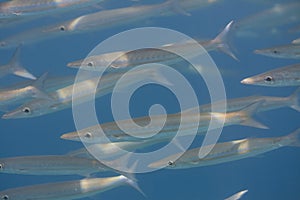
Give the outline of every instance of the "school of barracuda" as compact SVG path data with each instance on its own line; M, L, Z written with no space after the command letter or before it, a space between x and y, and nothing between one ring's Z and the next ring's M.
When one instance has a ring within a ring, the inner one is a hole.
M235 1L213 0L169 0L151 4L142 0L130 3L139 3L128 7L103 9L103 5L113 0L9 0L0 2L0 26L1 32L11 27L26 24L31 24L48 17L68 15L75 17L66 20L56 18L55 23L45 23L36 27L26 28L20 32L0 39L0 48L6 51L14 51L9 62L0 67L0 79L13 75L26 79L14 85L1 87L0 92L0 109L2 113L2 120L36 117L53 113L72 107L72 98L76 98L78 103L89 102L88 93L93 92L88 88L99 85L97 77L74 83L75 76L55 76L47 74L47 69L39 76L35 76L29 66L25 68L20 60L22 48L41 41L50 40L64 36L77 35L77 38L97 30L105 31L115 27L127 25L145 21L151 18L161 18L179 15L193 18L193 12L200 12L204 9L209 9L213 5L232 3ZM197 139L206 135L211 119L225 119L225 126L238 125L254 127L260 129L267 129L268 127L254 118L257 113L289 107L297 112L300 112L300 88L295 87L300 85L300 64L296 62L300 57L300 38L296 35L294 40L287 44L276 44L260 49L254 49L252 53L269 57L271 59L289 59L295 62L291 65L279 67L274 66L272 70L262 70L261 74L241 78L240 84L270 87L278 87L295 86L294 92L288 96L246 96L227 100L227 112L211 112L211 104L202 105L198 107L167 115L168 122L159 133L147 139L157 128L166 115L157 115L152 118L152 126L142 131L129 126L130 120L121 120L117 123L124 125L132 134L141 135L143 139L132 137L121 131L116 122L104 122L100 125L112 143L103 143L103 138L97 134L98 125L62 134L61 139L88 143L106 158L115 158L120 156L116 146L129 151L136 151L156 144L167 143L176 135L179 121L182 116L189 122L183 126L183 136L189 136L194 128L198 127ZM70 175L77 174L85 178L78 180L40 184L8 189L0 192L0 200L56 200L77 199L94 196L111 189L124 185L129 185L144 195L133 175L110 168L96 159L83 147L63 155L36 155L0 158L0 173L27 175ZM263 4L266 9L242 19L233 19L219 28L220 32L213 34L209 40L196 40L208 51L218 51L227 55L229 59L239 62L238 56L234 54L228 41L229 35L242 39L255 36L260 29L269 30L271 34L280 30L287 34L296 34L300 32L300 2L292 2L252 1L258 6ZM155 169L185 169L219 164L256 156L285 146L300 147L300 127L298 129L281 137L254 138L254 137L217 143L209 154L202 158L198 156L200 148L191 148L177 159L177 153L152 163L147 167ZM101 80L101 87L97 88L95 97L100 98L112 92L116 81L122 76L124 71L143 64L156 63L175 65L183 60L178 56L166 52L173 49L180 50L188 57L193 57L196 49L188 40L179 44L167 44L157 49L141 49L128 52L115 51L70 61L65 65L75 71L80 67L88 71L101 71L109 64L109 68ZM125 91L128 86L147 79L166 84L172 84L159 71L148 68L129 73L130 80L120 88ZM150 119L146 116L133 119L140 125L147 125ZM236 200L241 198L248 190L243 190L226 199ZM119 175L104 178L97 174L111 171ZM74 97L73 88L75 84L83 91ZM222 102L213 102L217 109ZM288 25L288 29L282 31L281 27ZM199 111L202 119L197 123ZM120 55L117 60L111 61L116 55Z

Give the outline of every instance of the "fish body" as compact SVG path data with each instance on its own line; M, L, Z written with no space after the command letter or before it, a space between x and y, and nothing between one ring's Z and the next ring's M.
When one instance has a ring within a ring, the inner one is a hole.
M0 199L18 200L22 200L27 199L52 200L67 200L78 199L92 196L123 185L129 185L140 191L138 185L132 180L122 175L118 176L105 178L90 178L72 181L61 182L45 184L28 186L24 187L16 188L0 191Z
M236 35L241 36L245 36L253 35L258 37L262 30L267 30L272 32L270 33L275 33L279 32L275 29L280 26L292 23L296 23L300 21L300 15L299 11L300 7L300 2L291 2L293 3L276 4L271 8L257 13L240 20L236 22L234 27Z
M232 99L228 99L226 102L226 110L227 112L231 112L239 110L247 106L256 102L262 102L260 106L256 112L260 112L272 110L288 106L298 111L300 111L299 99L300 95L300 89L297 89L294 93L289 96L285 97L263 96L251 96L239 98ZM212 104L204 104L206 105L201 105L198 109L202 112L211 112L211 108ZM216 102L214 103L213 103L215 110L221 109L224 102ZM197 108L192 108L190 110L196 109Z
M295 65L291 65L284 67L283 67L265 72L242 80L241 83L245 84L254 85L266 86L273 87L294 86L296 86L300 85L300 64L293 64Z
M76 99L76 104L83 103L92 99L91 94L95 93L95 97L100 97L105 95L113 91L116 81L120 79L125 73L109 73L100 78L96 77L88 80L82 80L69 86L62 88L51 93L49 93L50 99L35 99L26 103L18 108L14 110L3 115L2 118L8 119L17 118L27 118L40 116L59 111L68 108L72 107L72 99ZM161 83L169 84L169 82L162 77L156 69L145 69L141 70L137 70L128 74L128 81L120 87L125 88L140 81L143 81L151 79ZM76 93L73 93L73 88L76 87ZM100 85L98 85L98 80L100 80ZM97 87L96 91L93 90Z
M73 175L71 174L88 175L98 172L109 171L109 168L104 165L97 160L93 159L82 158L69 156L64 156L48 155L46 156L30 156L18 157L4 158L0 158L0 163L1 167L0 172L3 173L15 174L32 175Z
M279 58L296 59L300 59L300 44L297 44L297 40L296 42L286 45L284 45L268 48L256 50L254 51L257 55L258 54L271 57Z
M169 169L180 169L189 168L219 164L251 157L265 153L286 146L299 146L299 140L300 128L294 132L286 136L281 137L267 138L252 138L233 141L230 142L218 143L214 145L212 150L203 158L199 158L199 153L201 148L197 148L186 151L179 159L175 160L176 155L171 155L159 161L150 164L150 167L155 168L165 166Z
M234 125L238 124L241 125L252 126L260 128L266 128L265 126L253 120L250 116L255 113L257 109L262 102L257 102L239 111L227 113L201 113L199 122L199 114L189 110L185 112L167 115L167 121L164 126L156 135L152 136L154 131L155 133L161 125L161 122L166 116L159 116L161 115L152 116L151 121L151 126L146 126L149 122L149 117L140 117L133 120L138 124L145 127L138 129L131 125L131 120L124 120L118 121L118 124L122 124L122 127L126 127L127 131L133 135L137 135L149 139L149 136L153 137L149 140L154 140L158 143L173 138L177 134L179 124L182 131L181 136L187 136L193 134L192 130L198 130L197 133L201 135L205 134L208 128L212 118L213 118L217 121L221 121L225 118L225 122L224 126ZM61 138L69 140L82 141L89 143L103 143L103 139L99 134L99 124L76 132L73 132L62 135ZM109 139L114 142L127 141L140 141L140 138L133 137L123 132L118 126L116 122L111 122L107 123L101 124L101 128ZM189 122L180 124L181 117Z
M91 56L87 58L72 62L68 63L69 67L79 68L89 70L98 70L100 71L104 69L109 66L113 68L123 68L136 66L149 63L173 64L183 60L180 56L170 52L181 52L181 54L189 58L194 57L200 54L199 50L199 46L192 41L187 41L174 44L169 44L156 48L149 48L141 49L130 51L120 51L114 52ZM207 51L218 50L222 51L229 55L235 59L237 59L231 51L228 43L227 42L227 36L234 21L231 21L219 35L215 38L209 41L202 42L198 41L200 45L206 49Z
M100 0L10 0L12 1L1 2L0 5L0 18L13 18L36 15L40 15L44 14L58 10L68 10L73 9L77 7L90 5L92 3L96 3L102 1Z
M32 43L56 37L78 33L82 33L89 32L95 30L102 30L124 24L128 24L136 21L140 21L147 18L160 16L169 12L178 12L186 14L181 8L181 6L185 7L187 5L196 3L201 4L201 2L194 1L189 1L183 2L175 0L169 0L163 3L150 5L136 6L101 11L94 13L81 16L73 19L58 23L37 28L22 32L4 39L0 43L0 47L4 48L8 48L13 47L21 43Z

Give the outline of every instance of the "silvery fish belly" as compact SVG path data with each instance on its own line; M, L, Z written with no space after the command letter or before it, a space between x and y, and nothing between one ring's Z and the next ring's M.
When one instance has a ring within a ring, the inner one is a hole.
M82 198L86 197L90 197L108 190L124 185L129 185L136 189L140 192L140 190L136 182L122 175L118 176L105 178L90 178L72 181L61 182L29 186L12 189L5 190L0 192L0 198L6 200L4 199L19 200L24 200L24 196L27 199L52 200L69 200Z

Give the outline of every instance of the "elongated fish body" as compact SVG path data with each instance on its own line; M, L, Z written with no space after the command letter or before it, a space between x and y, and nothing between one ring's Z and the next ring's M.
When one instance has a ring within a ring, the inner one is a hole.
M75 61L68 63L69 67L79 68L93 71L102 70L109 66L113 68L123 68L137 66L143 64L150 63L173 64L177 62L184 60L179 56L169 52L179 52L183 55L191 58L200 55L199 46L194 44L194 42L189 40L175 44L167 44L163 46L158 47L158 49L154 48L149 48L141 49L130 51L120 51L91 56L85 59ZM213 39L209 41L198 41L198 43L204 47L208 51L218 50L222 51L235 59L237 59L231 51L229 45L227 42L227 36L234 21L231 21L224 29L224 30Z
M0 199L18 200L22 200L26 199L51 200L67 200L78 199L92 196L123 185L130 185L135 188L139 189L135 182L122 175L118 176L105 178L91 178L72 181L61 182L29 186L5 190L0 192Z
M6 119L13 118L27 118L39 116L59 111L68 108L72 107L72 99L76 99L76 104L78 104L91 100L91 94L95 91L92 89L97 88L96 90L95 97L100 97L109 93L113 91L116 81L125 73L108 73L99 79L98 77L88 80L84 80L53 92L48 94L52 99L39 99L33 100L25 104L14 110L3 115L2 117ZM128 80L125 84L122 84L121 88L125 88L132 84L142 81L150 79L162 83L169 84L169 82L163 77L154 69L146 69L132 72L127 74ZM81 91L73 94L73 90L74 84L76 84L76 90ZM100 86L98 86L98 78L100 81Z
M85 175L89 175L93 173L98 172L108 171L110 169L104 165L97 160L91 159L83 158L68 156L63 156L50 155L46 156L28 156L20 157L4 158L0 158L0 167L1 165L0 173L18 174L29 175L70 175L74 174Z
M180 169L197 167L206 166L224 163L241 159L251 157L265 153L286 146L299 146L299 140L300 128L294 132L288 135L283 137L265 138L252 138L233 141L230 142L218 143L214 146L211 152L203 158L199 158L199 154L200 148L197 148L186 151L179 159L175 160L174 154L168 157L150 164L150 167L155 168L165 166L169 169Z
M294 43L296 44L292 43L291 44L279 46L268 48L256 50L254 51L257 55L258 54L271 57L279 58L296 59L300 59L300 44Z
M262 96L251 96L233 99L228 99L226 102L227 107L226 111L231 112L239 110L247 106L256 102L262 102L260 106L259 108L258 106L257 112L261 112L265 111L272 110L288 106L298 111L300 110L299 102L300 93L300 89L297 89L294 93L289 96L285 97ZM211 110L211 104L200 105L199 110L202 112L210 112ZM220 109L223 104L223 102L215 102L214 105L216 110ZM194 108L190 109L191 110Z
M169 0L164 3L151 5L137 6L107 10L81 16L77 18L59 23L38 28L30 30L11 36L0 41L0 47L5 48L9 48L17 45L21 43L32 43L51 38L77 33L83 33L95 30L101 30L125 24L128 24L136 21L140 21L147 18L160 16L169 12L174 12L174 10L178 10L183 13L186 14L184 11L180 11L181 5L186 5L184 1L180 3L176 0ZM201 4L201 2L196 2L192 1L186 1L186 3L191 2L192 4L196 3Z
M255 34L261 30L274 30L274 28L278 28L278 27L286 24L295 23L300 21L300 15L299 11L300 7L300 3L298 2L291 2L293 3L277 4L275 5L270 9L265 10L248 17L239 21L235 24L236 33L239 37L240 36L246 35L247 36Z
M242 80L241 83L245 84L254 85L266 86L273 87L294 86L296 86L300 85L300 64L293 64L295 65L291 65L262 73Z
M2 2L0 4L0 18L21 17L28 16L45 14L52 11L52 12L56 10L68 10L73 9L77 7L84 6L86 6L92 3L100 2L102 0L10 0L12 1Z
M126 23L129 23L147 18L151 16L156 16L163 12L171 7L173 3L169 2L159 4L142 6L122 8L119 9L107 10L102 11L91 14L84 15L80 17L51 25L26 31L15 35L3 40L0 44L0 46L5 47L11 47L21 43L30 43L55 37L76 33L80 33L87 32L93 30L99 30L115 26Z
M130 121L126 120L118 121L118 124L122 124L123 127L126 127L127 131L133 135L138 135L148 139L151 136L150 140L155 140L158 142L173 138L177 134L179 125L181 125L181 129L182 131L181 136L187 136L193 134L192 130L198 130L197 134L205 134L209 126L211 120L213 117L216 121L225 119L224 126L235 125L242 125L251 126L259 128L266 128L265 126L255 121L250 116L254 114L262 102L257 102L239 111L227 113L200 113L200 121L198 121L199 113L189 110L185 112L173 114L169 114L163 128L159 131L156 135L152 136L153 132L156 132L161 125L161 121L167 116L156 115L158 116L152 116L151 126L146 126L149 122L149 117L144 117L133 119L138 124L145 127L142 129L137 129L131 125ZM83 141L87 143L103 143L103 138L97 134L99 130L99 124L76 132L73 132L62 135L61 138L69 140L79 141ZM127 134L122 131L115 122L110 122L108 123L101 124L101 128L110 140L115 142L124 141L140 141L140 139ZM189 122L180 124L180 118L182 117Z

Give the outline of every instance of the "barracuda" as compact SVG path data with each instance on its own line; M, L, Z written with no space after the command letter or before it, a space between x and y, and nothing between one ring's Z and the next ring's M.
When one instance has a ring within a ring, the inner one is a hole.
M245 139L222 143L218 143L214 146L212 150L207 156L203 158L199 158L199 154L200 148L197 148L186 151L179 159L175 160L174 159L176 155L171 155L163 159L156 162L150 164L149 167L154 168L159 168L166 167L169 169L181 169L197 167L206 166L224 163L241 159L251 157L265 153L286 146L299 146L299 140L300 128L294 132L286 136L281 137L267 138L255 138Z

